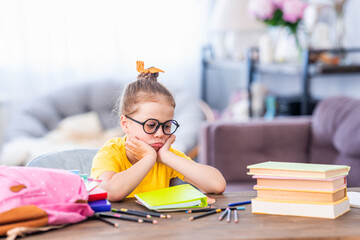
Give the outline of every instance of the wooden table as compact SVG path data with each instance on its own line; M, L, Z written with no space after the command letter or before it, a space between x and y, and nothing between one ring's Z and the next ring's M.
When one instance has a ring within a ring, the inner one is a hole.
M172 219L164 219L154 218L159 220L159 224L138 223L111 219L111 220L120 224L120 228L115 228L102 222L95 220L88 220L78 224L70 225L64 228L36 234L27 237L27 239L50 239L54 240L89 239L100 239L104 240L115 239L157 239L155 240L168 239L278 239L360 239L360 209L352 208L349 212L334 220L328 219L283 216L254 214L251 213L251 205L246 205L246 211L238 211L239 215L239 222L235 224L232 218L231 223L218 220L219 213L192 221L188 221L188 217L196 215L182 212L172 212ZM222 195L209 195L217 199L215 207L226 207L228 203L249 200L256 196L256 191L246 191L248 192L230 193L226 193ZM119 203L113 203L112 207L117 208L121 207L138 210L146 210L134 202L134 199L128 199ZM360 191L360 188L353 188L348 191Z

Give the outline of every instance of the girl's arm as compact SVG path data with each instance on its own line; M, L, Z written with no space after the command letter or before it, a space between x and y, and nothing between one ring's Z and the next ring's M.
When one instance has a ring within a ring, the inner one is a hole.
M225 191L226 186L226 182L220 171L213 167L212 166L200 164L181 157L169 151L170 145L175 141L175 137L176 136L172 135L158 152L158 159L159 161L175 170L185 176L184 180L194 185L203 191L207 193L214 193L219 194Z
M150 146L141 140L128 138L125 144L126 152L133 156L137 161L128 169L117 173L112 171L107 171L100 175L99 179L103 180L99 186L108 192L108 199L111 201L119 201L127 196L137 187L153 166L156 162L156 151Z

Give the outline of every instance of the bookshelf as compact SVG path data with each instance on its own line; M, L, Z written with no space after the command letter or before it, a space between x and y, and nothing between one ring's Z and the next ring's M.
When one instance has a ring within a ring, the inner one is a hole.
M249 102L249 115L252 116L252 98L250 89L256 74L277 75L296 75L300 76L301 84L301 91L299 96L301 103L301 115L311 115L315 101L312 96L311 91L311 82L314 77L325 75L348 75L360 74L360 63L353 63L333 65L326 65L313 60L314 57L324 53L329 53L339 57L352 53L360 52L360 48L334 49L305 49L302 54L301 62L297 63L279 63L263 64L259 63L258 58L259 53L257 48L252 48L248 50L247 59L247 67Z
M253 84L257 74L268 76L287 76L298 77L300 81L300 92L297 94L293 94L289 97L300 101L300 115L311 115L313 109L317 101L312 95L311 90L311 84L314 78L321 76L339 75L341 80L343 76L360 75L360 62L356 63L342 63L338 65L327 65L313 61L314 56L326 53L342 56L354 53L360 53L360 48L332 49L304 49L301 61L294 63L280 63L260 64L258 58L258 48L253 48L249 49L245 61L236 61L228 59L215 59L210 46L203 47L202 56L201 98L214 109L220 111L225 109L229 101L230 96L233 91L242 88L246 88L248 93L249 107L249 115L252 116L252 106L251 85Z

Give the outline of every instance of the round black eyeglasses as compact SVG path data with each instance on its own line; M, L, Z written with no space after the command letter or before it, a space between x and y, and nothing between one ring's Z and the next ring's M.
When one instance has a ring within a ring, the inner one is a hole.
M150 134L156 133L161 125L162 129L162 130L165 135L170 135L174 134L178 127L180 126L176 120L170 120L163 122L165 123L161 123L156 119L147 119L146 121L142 122L136 120L126 115L125 114L126 117L135 122L143 126L143 129L145 133Z

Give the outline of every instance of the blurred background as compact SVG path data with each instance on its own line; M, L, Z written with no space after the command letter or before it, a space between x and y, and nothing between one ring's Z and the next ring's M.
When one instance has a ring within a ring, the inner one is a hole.
M20 157L13 154L20 148L44 148L38 154L57 149L40 142L36 146L27 140L45 138L41 136L22 135L21 140L12 145L17 139L11 135L18 126L17 135L28 124L27 119L15 117L25 111L30 116L32 110L23 110L28 103L58 91L82 84L92 83L100 85L108 79L125 84L135 80L137 75L135 62L139 60L145 61L145 67L155 66L166 71L160 75L159 81L177 93L186 92L187 96L179 106L192 105L194 98L199 104L199 109L205 117L197 118L198 123L217 120L242 121L255 117L271 117L290 115L311 114L310 110L305 113L300 112L303 90L304 56L301 52L311 49L360 49L359 0L339 1L333 0L303 1L297 0L281 13L283 17L289 12L287 23L270 22L276 8L265 2L274 2L277 7L283 7L286 1L226 0L138 0L126 1L106 0L100 1L86 0L0 0L0 148L9 165L13 159ZM310 102L332 95L349 95L360 98L360 84L357 65L358 56L357 51L330 52L314 55L309 64L318 63L322 66L351 66L351 76L335 75L319 76L317 81L312 81ZM265 64L268 71L249 71L249 64ZM183 151L190 151L197 143L197 131L191 135L192 146L183 147ZM105 101L109 95L105 93L95 101ZM44 127L49 133L58 127L53 125ZM43 119L51 112L43 108ZM64 113L56 113L59 120L65 118ZM247 55L251 47L254 51L251 56ZM22 159L13 163L25 164ZM252 82L249 86L249 77L253 75ZM86 143L80 146L95 146ZM248 97L251 90L253 99ZM27 154L29 159L36 156ZM252 114L247 110L252 106ZM64 100L70 97L63 94ZM88 115L86 120L93 121ZM85 109L82 113L93 110ZM68 101L69 109L73 107ZM90 130L95 125L89 125Z

